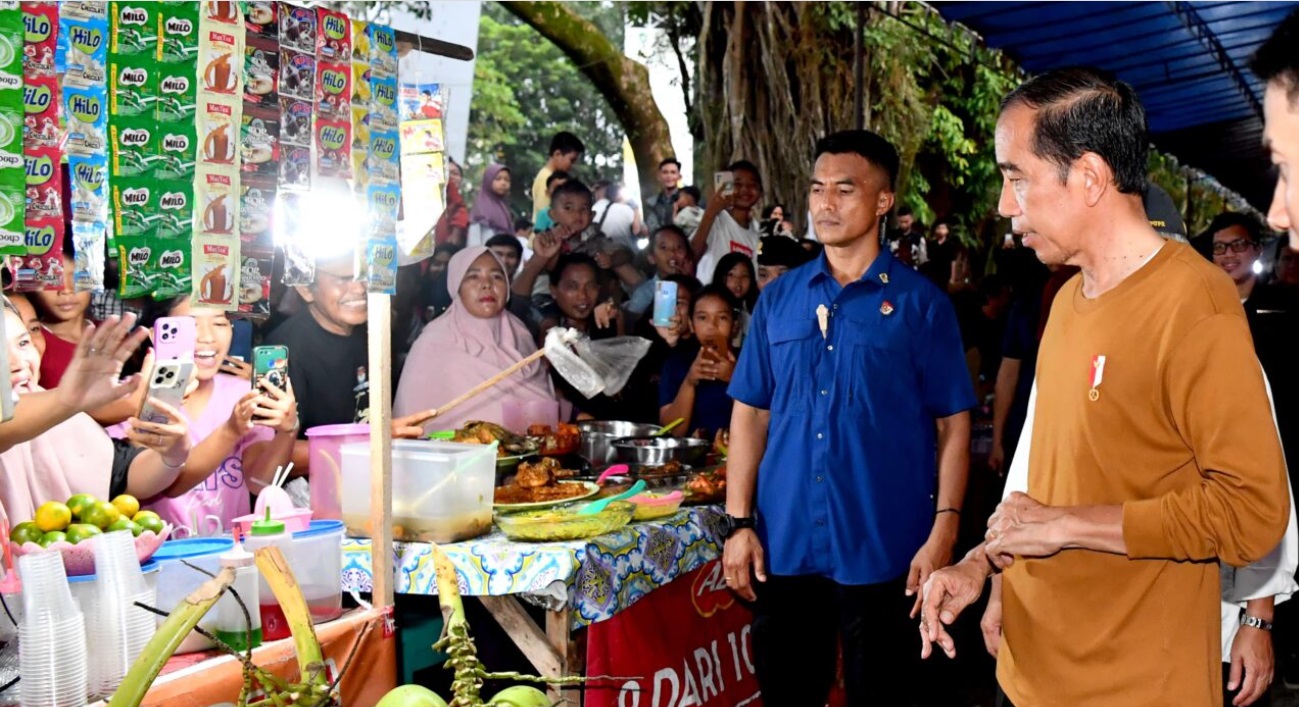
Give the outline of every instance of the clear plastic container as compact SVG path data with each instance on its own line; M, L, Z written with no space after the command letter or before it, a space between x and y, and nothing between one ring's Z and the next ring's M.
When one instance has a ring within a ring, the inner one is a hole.
M342 614L342 593L341 589L343 522L338 520L313 520L308 530L294 533L285 556L309 608L313 623L320 623L334 619Z
M342 466L341 447L346 444L369 442L369 424L340 424L312 427L305 432L309 447L308 473L310 492L310 503L316 519L340 519L342 512L341 490L342 486Z
M291 630L284 613L265 579L259 577L258 595L262 636L265 641L280 640L291 636ZM291 537L285 530L285 523L271 518L264 519L254 522L245 546L250 553L255 553L259 549L270 546L278 547L287 558Z
M489 531L492 524L493 491L495 484L495 453L492 446L426 441L393 441L392 461L393 535L396 540L447 543L477 537ZM356 537L370 537L373 532L370 508L370 444L346 444L342 448L343 466L342 509L348 535Z
M170 613L186 597L210 578L182 563L187 562L215 575L220 569L220 556L234 546L231 538L205 537L170 541L164 542L152 559L159 564L157 584L157 608ZM213 647L211 642L196 632L191 632L178 649L177 654L190 653L209 649ZM209 610L198 625L208 631L215 629L216 613ZM156 623L161 624L165 619L159 616Z
M260 616L260 596L259 577L254 555L243 548L236 539L234 547L220 558L221 567L230 567L235 571L234 594L228 591L222 595L214 609L217 614L217 627L214 633L220 640L232 648L241 652L260 645L263 637Z
M72 596L77 602L82 612L88 614L93 604L93 598L97 575L92 575L73 576L68 578ZM164 611L168 611L175 607L165 608L158 606L156 598L160 565L156 560L151 559L140 567L148 590L154 594L155 598L151 605ZM0 619L7 621L1 614ZM12 602L9 608L14 609ZM5 601L10 601L7 595Z

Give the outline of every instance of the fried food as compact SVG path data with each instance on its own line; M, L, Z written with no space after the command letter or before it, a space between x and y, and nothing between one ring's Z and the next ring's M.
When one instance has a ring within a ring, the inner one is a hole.
M560 480L575 475L575 471L563 469L554 458L547 457L535 463L524 463L520 465L513 483L496 489L494 499L496 504L511 504L555 501L578 496L586 492L587 487L580 483L564 483Z
M722 467L712 472L702 472L691 477L684 488L693 502L711 502L725 499L726 481L726 468Z
M479 421L472 421L456 431L452 441L459 443L487 445L499 441L498 452L498 457L512 457L536 452L536 446L526 438L517 435L494 423Z
M527 432L528 437L539 446L541 455L563 455L573 453L580 443L581 431L576 425L561 423L554 429L547 425L532 425Z
M682 474L686 471L682 464L678 461L672 460L660 466L641 468L637 474L641 477L666 476L673 476Z

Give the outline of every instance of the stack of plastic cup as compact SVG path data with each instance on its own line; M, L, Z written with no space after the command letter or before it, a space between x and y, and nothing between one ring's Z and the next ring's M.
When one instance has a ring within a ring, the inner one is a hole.
M20 660L20 702L25 707L81 707L86 704L88 671L86 626L83 617L70 592L60 552L50 551L25 555L19 558L19 571L23 580L24 616L19 630Z
M156 622L153 614L137 606L136 601L152 607L155 602L155 594L146 583L135 551L133 535L128 531L115 531L96 538L94 542L96 577L93 606L87 617L88 632L96 638L96 649L89 662L89 689L92 696L107 697L115 691L156 630Z

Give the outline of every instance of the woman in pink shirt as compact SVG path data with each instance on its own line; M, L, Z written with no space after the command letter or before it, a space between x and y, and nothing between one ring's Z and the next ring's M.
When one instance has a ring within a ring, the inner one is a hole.
M264 381L262 391L252 391L248 379L220 371L232 343L233 326L223 311L191 308L187 297L170 306L167 316L192 316L196 321L195 378L182 406L194 446L187 465L175 482L159 496L143 500L144 506L157 512L164 521L190 527L196 514L202 526L207 515L220 518L222 531L229 530L234 518L251 513L250 493L259 491L271 480L277 467L290 462L298 425L296 401L291 390L281 390ZM120 435L117 426L110 433Z

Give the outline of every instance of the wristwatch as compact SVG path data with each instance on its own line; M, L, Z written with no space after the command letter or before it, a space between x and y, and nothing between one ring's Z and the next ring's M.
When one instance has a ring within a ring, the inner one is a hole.
M751 517L737 517L726 514L722 519L720 529L723 542L739 530L744 529L751 529L755 527L755 519Z
M1272 632L1273 624L1258 617L1250 616L1246 614L1242 614L1240 620L1241 627L1249 627L1259 629L1266 631Z

